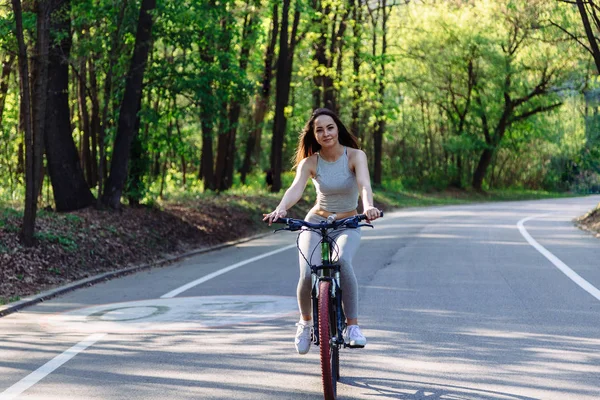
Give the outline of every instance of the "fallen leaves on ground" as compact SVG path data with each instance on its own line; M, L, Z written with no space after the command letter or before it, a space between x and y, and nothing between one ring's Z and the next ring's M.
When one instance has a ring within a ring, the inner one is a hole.
M193 250L269 231L261 222L261 211L269 211L276 206L275 198L269 197L252 199L248 207L239 207L239 199L234 196L216 196L192 202L163 204L160 208L143 207L137 208L124 207L119 211L89 208L69 213L40 212L36 221L36 247L24 248L19 239L23 215L11 209L0 209L0 303L10 301L70 282L103 273L159 260L166 256L184 253Z

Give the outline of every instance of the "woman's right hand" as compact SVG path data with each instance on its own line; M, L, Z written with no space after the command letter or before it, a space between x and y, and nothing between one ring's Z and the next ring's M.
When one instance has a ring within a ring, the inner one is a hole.
M268 214L263 214L263 221L268 221L269 226L271 226L273 222L277 220L279 218L283 218L287 215L287 211L284 209L280 209L278 208L272 212Z

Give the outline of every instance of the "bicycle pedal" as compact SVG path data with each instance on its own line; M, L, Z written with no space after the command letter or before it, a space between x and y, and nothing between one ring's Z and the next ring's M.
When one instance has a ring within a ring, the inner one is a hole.
M362 345L355 345L345 344L344 347L353 348L363 348L366 346Z

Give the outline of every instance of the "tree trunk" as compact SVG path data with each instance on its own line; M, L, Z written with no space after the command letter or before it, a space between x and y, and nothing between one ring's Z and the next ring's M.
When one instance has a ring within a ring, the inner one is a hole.
M218 152L216 172L217 191L224 191L230 188L233 183L233 166L235 158L235 146L236 132L239 118L241 111L241 106L239 102L234 101L229 110L228 121L226 132L220 134L218 146Z
M336 79L340 79L341 75L342 61L341 53L344 42L343 38L347 26L346 21L353 6L352 0L350 0L343 14L340 13L341 4L333 4L329 1L325 2L321 0L312 0L312 6L317 16L313 19L312 24L318 27L318 37L314 43L314 59L317 63L318 67L313 78L314 85L313 94L313 108L325 107L338 114L337 93L334 84ZM334 15L333 19L330 19L330 15Z
M91 143L91 132L90 117L87 102L87 69L85 56L80 65L78 80L78 99L79 113L81 118L82 136L82 144L81 149L82 165L84 169L88 186L92 187L93 185L94 178L92 166Z
M214 158L213 143L214 114L216 107L213 101L215 97L212 86L212 80L204 86L205 95L201 100L200 106L201 108L200 116L201 120L202 142L202 152L200 164L199 178L203 181L205 190L215 190ZM205 63L209 64L214 61L214 57L208 53L208 49L203 49L201 57Z
M361 85L360 81L361 51L360 52L362 33L362 19L361 0L350 0L352 3L353 21L354 19L353 30L354 37L353 46L353 81L351 121L351 132L360 140L361 135L360 124L360 99L362 95Z
M182 154L180 157L181 158L182 172L182 182L185 188L186 184L187 166L185 155ZM183 142L183 138L180 127L178 118L175 121L175 125L178 135L179 140L182 144Z
M380 119L377 124L373 139L374 151L374 169L373 182L376 184L381 184L382 180L382 151L383 133L385 130L385 119Z
M325 83L324 91L325 101L325 106L335 112L336 114L339 113L339 105L337 100L339 94L334 85L335 81L340 81L342 76L343 54L343 49L345 42L344 38L347 25L347 21L352 7L348 6L343 15L340 15L339 21L339 25L336 24L338 14L336 11L336 17L332 22L330 49L330 57L328 61L329 73ZM334 64L336 64L335 71L335 75L333 75L334 71Z
M210 110L208 104L204 104L202 108L201 117L202 141L201 172L200 173L201 177L204 182L205 189L211 190L215 190L214 181L214 163L213 140L213 127L212 120L214 116Z
M259 157L256 150L260 150L261 132L262 134L263 124L268 106L268 98L265 98L261 95L257 95L255 102L255 106L253 114L253 128L248 137L245 144L245 150L243 163L240 171L241 177L241 181L244 185L246 183L247 175L250 173L252 164L255 164ZM253 163L253 156L255 160Z
M113 72L119 53L119 45L121 38L121 28L123 24L124 16L128 1L123 0L119 12L116 23L116 29L111 41L111 47L109 57L109 63L104 84L103 97L104 103L102 112L101 127L98 138L98 150L99 154L98 167L98 200L97 205L99 208L102 204L102 196L100 195L104 190L104 183L107 178L107 160L105 148L105 142L106 134L109 129L109 122L108 113L112 100L112 88Z
M235 156L235 146L238 126L241 113L241 104L238 99L234 99L228 107L229 112L228 119L228 128L226 144L226 156L223 161L223 171L221 178L218 182L218 189L222 191L229 189L233 184L233 179ZM247 69L252 42L250 40L253 33L259 20L257 14L254 12L246 15L244 21L241 40L242 44L240 55L239 70L245 72Z
M68 93L69 81L68 59L71 47L70 1L52 0L49 5L51 10L50 25L51 31L62 34L62 39L58 42L53 42L50 48L48 74L48 90L44 140L46 152L48 172L51 180L54 196L57 211L71 211L90 206L94 200L93 196L85 180L72 134Z
M89 75L91 91L91 115L90 119L91 129L91 157L92 161L91 165L92 169L92 176L91 187L95 187L98 183L98 136L99 138L101 128L99 99L98 96L98 88L97 77L94 63L92 59L89 60Z
M215 164L213 147L215 115L218 115L219 109L217 102L215 91L213 87L214 79L210 75L201 89L204 93L200 101L200 106L201 110L200 114L202 135L202 152L200 164L199 178L203 180L205 190L216 190L215 179ZM214 45L217 40L215 33L216 29L209 29L202 33L201 31L199 49L201 61L208 66L215 62L215 50ZM215 0L209 0L211 8L217 7Z
M151 175L154 179L158 178L161 173L160 166L161 156L161 152L159 151L154 154L152 166L151 171Z
M509 91L511 83L511 76L509 72L505 78L504 105L503 112L496 125L492 130L486 115L484 111L481 111L482 128L483 130L487 147L483 150L473 176L472 185L475 190L482 190L483 182L488 168L492 160L493 155L497 151L506 132L514 123L526 120L536 114L552 110L563 104L561 102L538 106L533 108L528 108L527 111L518 112L518 108L528 103L533 99L549 92L554 84L548 75L542 74L539 83L528 94L516 99L512 99ZM479 95L476 99L480 106L481 110L485 110Z
M46 125L48 97L47 99L49 68L49 55L51 36L51 14L54 9L54 4L46 2L36 3L37 21L37 33L36 48L34 60L31 64L30 87L32 91L31 97L32 115L32 121L34 140L34 153L33 158L34 162L33 166L34 170L36 198L39 198L42 190L44 169L42 164Z
M251 169L253 155L258 160L259 155L255 149L260 150L260 142L264 119L267 111L271 90L271 83L273 75L273 64L275 49L279 32L278 11L278 2L274 2L273 7L273 18L269 38L269 43L266 49L264 67L262 79L262 89L256 97L253 118L253 128L248 137L246 143L243 165L241 169L241 181L245 184L247 175Z
M597 40L595 36L588 16L584 0L576 0L576 2L582 21L590 47L591 51L598 73L600 73L600 49ZM596 7L596 5L592 4L591 7Z
M273 183L271 187L271 192L278 192L281 188L281 182L283 147L287 121L284 111L288 104L289 100L290 88L292 73L294 51L297 40L296 35L300 17L300 12L298 7L294 13L294 20L291 34L291 38L288 43L288 31L290 0L283 0L283 6L281 27L280 29L279 52L277 74L275 115L273 129L271 155L271 170L273 178Z
M217 143L217 149L215 170L214 181L213 185L216 191L221 191L226 190L226 172L225 170L227 161L230 156L228 153L229 150L230 134L228 123L224 121L225 117L224 115L220 115L220 119L218 131L219 131ZM226 103L221 106L221 110L227 111L227 105Z
M9 85L10 76L13 70L13 66L15 58L14 55L9 55L8 59L3 63L0 78L0 124L2 123L3 117L3 112L5 107L5 103L8 91Z
M160 163L161 153L159 149L153 155L148 154L149 161L149 169L150 177L154 179L158 178L161 173L160 168ZM165 95L165 91L159 91L154 102L153 108L156 115L158 115L160 108L161 104L160 100ZM143 133L143 137L145 141L149 142L149 134L150 124L151 123L147 122L144 127ZM147 101L149 105L151 102L151 93L148 93L148 97ZM167 105L169 104L167 101Z
M331 110L335 113L337 113L337 105L334 86L333 67L333 61L335 56L336 38L336 30L337 12L336 17L331 23L329 55L326 60L326 73L323 77L323 106Z
M462 189L463 188L462 179L464 174L462 161L462 157L460 154L456 154L455 157L455 165L456 171L455 175L451 178L450 182L450 186L454 187L458 189Z
M146 151L143 141L143 139L139 134L135 134L132 141L129 155L130 161L128 164L128 178L125 185L127 193L126 193L129 205L133 207L138 207L142 198L144 193L143 182L143 176L146 171L147 162ZM134 127L134 132L139 132L141 122L141 118L138 112ZM142 106L138 105L138 111Z
M129 72L127 76L124 96L121 106L117 131L111 163L111 169L102 198L102 203L106 206L117 209L121 206L120 200L127 177L129 156L132 141L136 134L135 129L136 119L140 109L144 74L151 45L153 20L151 13L156 7L156 0L142 0L133 55Z
M232 128L230 125L230 112L226 96L224 96L220 107L219 108L219 128L215 174L215 181L213 185L217 191L223 191L228 188L227 177L227 167L229 160L234 154L230 154L230 145L232 138ZM227 16L222 18L221 23L221 36L217 48L219 53L224 54L230 53L231 49L231 44L232 34L231 27L232 23L231 18L231 14L227 12ZM226 71L231 69L229 62L228 57L223 57L220 62L221 70ZM231 97L234 95L230 93L227 97Z
M149 121L145 123L143 131L141 133L141 116L138 111L136 118L134 129L135 134L132 142L129 156L128 171L128 177L126 180L126 195L130 206L135 207L139 207L140 203L144 196L146 190L143 178L148 171L150 163L150 158L147 151L148 135L150 125ZM159 93L154 104L154 109L155 115L159 115L160 99L161 97ZM146 105L151 106L153 101L151 89L147 92ZM141 95L137 109L141 110L142 97ZM150 63L152 63L154 53L150 53ZM172 108L166 111L170 115ZM168 137L166 143L170 143Z
M325 102L324 95L325 79L327 72L322 71L327 68L327 58L326 54L327 36L327 29L328 15L330 11L330 4L324 10L322 0L313 0L313 8L317 17L313 19L312 24L318 27L318 36L314 42L314 59L318 65L317 69L313 78L314 85L313 94L313 108L316 109L322 107Z
M340 23L340 27L336 41L336 47L335 51L337 59L336 63L336 74L335 76L338 82L341 82L342 78L343 70L343 64L344 56L343 58L344 40L344 36L347 25L346 20L349 14L349 10L343 17ZM331 89L332 90L334 102L334 111L337 115L340 111L339 102L335 101L340 95L339 91L333 85Z
M162 166L161 185L160 184L159 197L162 199L164 196L164 189L165 185L167 168L168 161L168 155L167 155L164 160Z
M236 101L230 106L229 122L228 155L226 162L224 175L225 179L220 190L227 190L233 186L233 181L235 158L236 153L235 152L237 133L241 111L241 104Z
M488 168L492 160L493 154L494 154L494 150L490 148L487 148L483 150L473 176L473 188L481 192L484 179Z
M385 129L385 119L380 110L377 112L378 116L378 121L376 130L374 133L374 173L373 180L375 184L381 184L382 180L382 158L383 136ZM390 11L386 10L387 7L386 0L382 0L382 41L381 56L382 58L380 66L381 70L380 74L379 89L379 100L382 106L385 102L385 57L387 49L387 22Z
M17 156L17 163L16 174L20 175L25 172L24 149L24 142L25 141L21 140L18 145ZM19 117L20 121L19 126L17 126L17 132L24 132L25 130L24 123L23 125L24 119ZM20 108L21 115L23 110L21 103Z
M23 224L21 234L21 238L24 245L29 247L34 245L34 240L35 222L37 207L37 200L35 183L34 164L34 139L31 112L31 93L29 81L29 71L26 45L24 39L21 4L20 0L12 0L12 4L16 25L16 33L18 45L18 61L21 89L20 108L22 112L21 119L24 126L26 150L26 195Z

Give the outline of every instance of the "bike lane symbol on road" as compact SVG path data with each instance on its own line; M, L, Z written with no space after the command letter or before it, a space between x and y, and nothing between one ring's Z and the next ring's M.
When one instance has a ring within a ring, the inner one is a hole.
M104 332L111 333L145 331L177 331L221 327L256 322L290 316L297 312L297 303L295 297L273 296L207 296L205 297L186 297L162 299L154 299L90 306L52 315L39 322L53 330L67 330L71 332Z

